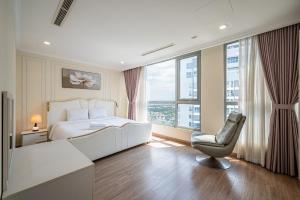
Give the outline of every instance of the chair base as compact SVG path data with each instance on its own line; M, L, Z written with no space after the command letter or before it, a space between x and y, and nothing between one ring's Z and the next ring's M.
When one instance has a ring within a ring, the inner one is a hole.
M227 169L231 167L231 165L230 161L224 158L220 158L208 157L204 155L197 155L196 157L196 161L200 164L208 167L220 169Z

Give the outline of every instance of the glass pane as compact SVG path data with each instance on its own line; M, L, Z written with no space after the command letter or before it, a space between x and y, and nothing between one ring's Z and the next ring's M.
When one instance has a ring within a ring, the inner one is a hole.
M239 112L239 105L228 105L227 103L226 108L226 112L225 110L226 114L226 119L230 113L234 111L237 112Z
M239 100L239 44L237 41L236 43L228 44L226 48L227 53L225 54L227 55L226 62L226 102L238 102Z
M146 69L147 90L148 112L148 120L157 123L166 125L175 126L175 60L171 60L163 62L147 66Z
M195 129L199 129L200 127L200 105L186 104L178 104L178 126L183 127L184 127Z
M192 56L194 57L191 57L180 60L180 99L197 99L197 56Z
M148 104L148 120L154 123L171 126L175 126L175 102L154 101L149 101Z

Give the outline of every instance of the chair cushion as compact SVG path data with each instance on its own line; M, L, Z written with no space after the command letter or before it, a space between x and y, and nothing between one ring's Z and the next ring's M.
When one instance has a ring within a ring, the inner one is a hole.
M216 142L216 138L215 135L201 134L198 133L196 134L193 133L192 136L192 144L193 146L198 145L203 145L216 146L220 147L218 146L223 146L225 145L221 145Z

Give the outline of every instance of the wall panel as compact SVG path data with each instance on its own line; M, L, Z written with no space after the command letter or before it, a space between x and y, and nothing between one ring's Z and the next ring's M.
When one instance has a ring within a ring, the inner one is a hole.
M43 121L40 127L47 127L47 102L73 99L78 98L87 98L85 99L95 98L107 100L113 100L117 102L119 106L117 113L118 116L126 116L126 104L123 99L127 97L123 90L124 86L123 74L119 71L109 70L94 66L89 66L43 56L41 56L24 52L17 52L17 103L17 144L20 144L20 138L19 133L24 130L31 129L32 125L29 120L33 114L38 114L42 115ZM62 88L62 68L66 68L75 69L83 71L93 72L101 74L101 90L90 90L78 89Z

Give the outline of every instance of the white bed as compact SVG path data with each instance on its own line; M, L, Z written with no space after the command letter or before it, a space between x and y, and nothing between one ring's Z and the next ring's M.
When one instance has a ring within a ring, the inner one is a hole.
M49 102L48 121L49 139L54 140L67 139L77 148L89 158L95 160L103 157L129 148L141 144L149 142L151 135L151 123L141 123L131 120L115 116L116 110L116 105L114 101L104 101L95 99L87 100L79 99L75 100L56 102ZM106 110L107 115L96 119L90 119L71 121L67 121L67 110L74 109L91 109L100 107Z

